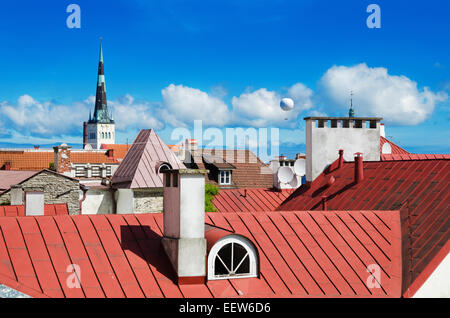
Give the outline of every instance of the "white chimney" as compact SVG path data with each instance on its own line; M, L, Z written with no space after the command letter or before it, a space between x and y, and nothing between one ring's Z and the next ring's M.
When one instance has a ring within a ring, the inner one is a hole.
M184 169L177 170L164 170L163 211L164 209L164 235L162 242L164 248L177 274L177 278L178 284L197 284L205 282L206 274L206 242L204 230L205 224L205 175L208 170Z
M385 137L385 127L384 123L381 123L380 126L380 135L381 137Z
M373 117L305 117L306 154L306 182L313 182L324 170L329 165L337 159L337 154L340 149L344 150L344 161L354 161L353 153L359 152L364 153L366 161L380 161L380 133L381 127L380 122L383 118Z
M28 216L33 216L44 215L44 192L36 192L32 191L34 192L25 192L25 215Z

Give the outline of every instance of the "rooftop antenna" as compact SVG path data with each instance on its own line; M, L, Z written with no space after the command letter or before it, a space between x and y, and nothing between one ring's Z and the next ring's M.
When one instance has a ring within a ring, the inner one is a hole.
M351 91L350 94L351 98L350 99L351 105L349 111L349 117L352 118L354 117L354 111L352 103L353 91Z

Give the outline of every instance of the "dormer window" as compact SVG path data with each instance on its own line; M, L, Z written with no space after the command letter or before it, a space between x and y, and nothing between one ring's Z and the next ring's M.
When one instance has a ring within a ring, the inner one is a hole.
M219 173L219 184L222 185L231 185L231 170L220 170Z
M258 259L256 250L252 243L247 239L239 235L229 235L219 240L211 249L208 258L208 279L211 280L237 278L242 278L257 277Z

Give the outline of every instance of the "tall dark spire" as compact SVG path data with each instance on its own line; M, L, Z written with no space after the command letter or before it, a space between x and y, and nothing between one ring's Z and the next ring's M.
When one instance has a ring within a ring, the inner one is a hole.
M353 91L352 90L350 94L351 96L350 103L351 101L351 103L349 111L349 116L350 118L354 117L354 111L353 107L352 102Z
M102 43L100 37L100 49L98 71L97 84L95 105L93 117L90 121L91 122L110 123L114 122L110 116L107 106L106 91L104 72L103 60Z

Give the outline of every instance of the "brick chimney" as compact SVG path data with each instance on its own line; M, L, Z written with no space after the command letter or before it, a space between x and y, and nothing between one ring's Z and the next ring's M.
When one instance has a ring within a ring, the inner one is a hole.
M205 221L205 201L204 197L205 189L205 176L206 170L186 169L175 170L169 169L163 171L164 175L163 205L164 215L164 235L162 240L162 244L166 253L170 260L177 275L177 280L178 284L201 284L205 282L206 276L206 256Z
M53 148L54 150L54 163L55 171L62 174L69 176L71 175L71 146L69 146L64 143L60 145Z
M354 182L357 184L364 180L363 169L363 154L359 152L358 152L354 154L355 156L355 163Z
M114 149L108 149L107 151L107 155L108 159L113 159L114 157Z

